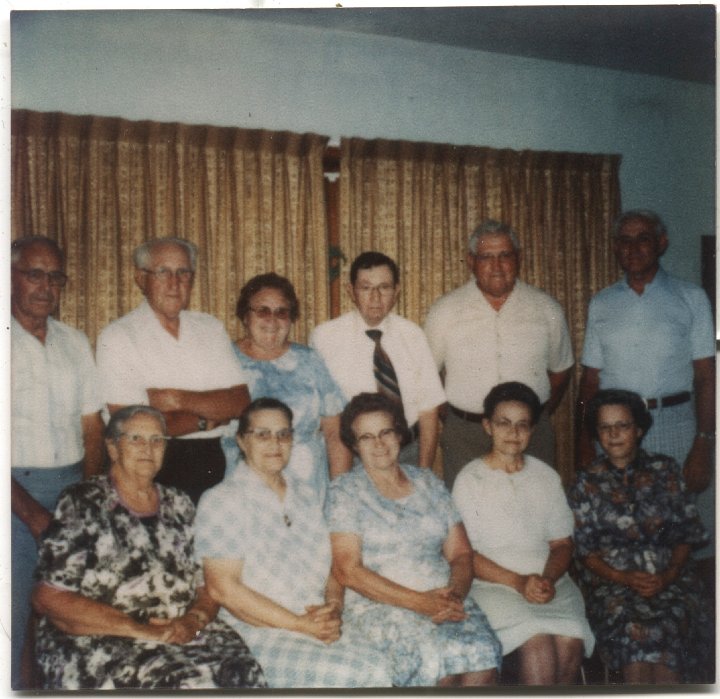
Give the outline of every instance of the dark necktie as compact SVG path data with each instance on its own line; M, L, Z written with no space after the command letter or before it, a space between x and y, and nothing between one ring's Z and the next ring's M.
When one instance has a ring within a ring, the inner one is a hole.
M375 347L373 357L373 368L378 390L378 392L383 393L395 401L401 402L401 397L400 390L396 374L391 361L381 344L382 331L378 330L366 330L366 334L375 342Z

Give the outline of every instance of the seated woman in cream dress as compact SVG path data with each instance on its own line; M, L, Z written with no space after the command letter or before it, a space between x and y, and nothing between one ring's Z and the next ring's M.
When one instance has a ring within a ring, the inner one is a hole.
M572 556L573 517L557 473L545 463L524 453L542 407L536 394L523 383L509 382L495 386L485 398L483 426L493 440L491 452L467 464L458 475L453 488L453 498L463 518L474 553L473 565L475 578L470 593L486 614L503 647L503 656L519 648L519 679L522 684L535 685L570 684L576 680L583 653L588 657L594 648L594 638L586 618L583 599L579 590L567 574Z

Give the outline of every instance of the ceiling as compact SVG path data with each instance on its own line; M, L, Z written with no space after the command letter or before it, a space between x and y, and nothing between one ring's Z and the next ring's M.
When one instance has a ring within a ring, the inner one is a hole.
M715 80L716 9L714 5L677 5L491 6L461 7L367 8L212 10L246 18L388 36L507 54L629 71L712 84Z

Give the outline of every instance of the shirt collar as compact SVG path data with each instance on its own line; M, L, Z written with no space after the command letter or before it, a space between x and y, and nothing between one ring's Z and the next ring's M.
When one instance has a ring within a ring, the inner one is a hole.
M644 286L643 295L648 291L652 291L656 289L662 289L666 287L669 281L669 276L662 266L659 266L654 278ZM627 275L624 275L621 282L626 289L635 292L630 286L627 279Z
M367 330L379 330L384 333L389 330L390 322L390 318L394 315L391 311L377 326L369 326L363 318L357 309L354 309L356 327L358 327L363 333Z

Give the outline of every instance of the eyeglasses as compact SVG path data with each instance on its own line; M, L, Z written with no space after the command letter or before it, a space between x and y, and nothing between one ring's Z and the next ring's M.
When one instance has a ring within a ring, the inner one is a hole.
M163 267L156 270L152 270L143 268L142 271L148 274L154 275L158 280L164 283L169 283L171 279L175 278L182 283L187 283L192 280L194 274L193 270L182 268L175 270Z
M250 307L250 310L256 314L260 319L267 320L273 317L279 320L288 320L291 316L291 309L286 307L280 307L273 309L267 306L261 306L259 307Z
M370 296L373 292L377 292L382 296L389 296L395 291L395 285L388 283L384 283L375 286L367 285L359 285L354 287L356 292L356 293Z
M245 434L253 435L258 441L265 443L270 442L273 437L281 444L286 444L292 442L294 429L290 428L287 428L279 430L273 434L272 430L265 428L260 428L258 429L248 430Z
M29 270L25 270L17 268L12 268L17 272L23 274L32 285L39 285L46 282L51 286L58 287L64 287L68 281L68 277L63 272L59 271L46 272L42 269L34 268Z
M127 439L128 443L135 447L145 447L149 445L152 448L158 448L164 445L171 438L167 436L156 434L148 437L134 433L121 433L119 437L124 437Z
M397 429L393 427L391 428L386 428L382 430L376 435L369 433L364 433L356 437L356 441L359 445L368 446L374 446L378 440L384 443L388 442L397 437Z
M649 246L655 243L657 239L653 234L642 234L635 237L621 235L614 237L617 244L624 247L641 246Z
M504 431L514 431L516 430L521 433L527 433L531 431L532 426L529 422L523 421L513 423L508 420L501 419L499 420L491 420L491 423L498 429Z
M598 425L597 431L602 434L611 434L614 432L626 432L633 428L636 425L632 422L626 422L620 421L612 424L608 424L604 423Z
M503 251L495 255L488 253L473 254L473 256L478 263L488 263L497 259L500 262L508 262L513 260L517 257L515 251Z

